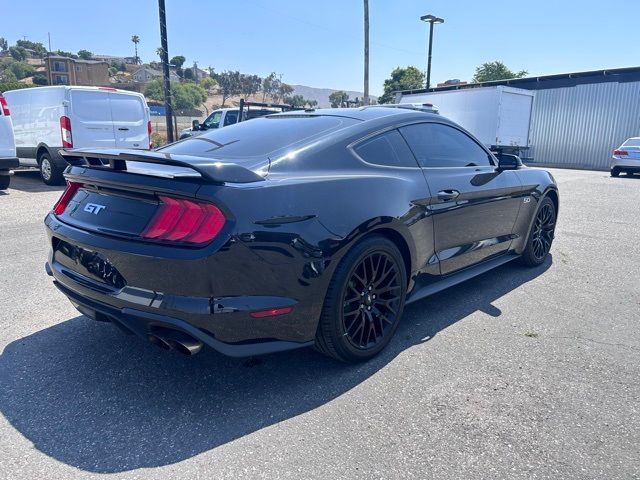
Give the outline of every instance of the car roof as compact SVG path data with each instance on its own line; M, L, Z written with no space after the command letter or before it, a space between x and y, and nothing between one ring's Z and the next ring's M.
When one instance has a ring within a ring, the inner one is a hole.
M369 107L349 108L327 108L300 110L278 113L277 116L332 116L348 118L364 121L373 120L387 117L400 116L419 118L432 118L443 119L439 115L416 110L393 108L385 108L382 106L367 106Z

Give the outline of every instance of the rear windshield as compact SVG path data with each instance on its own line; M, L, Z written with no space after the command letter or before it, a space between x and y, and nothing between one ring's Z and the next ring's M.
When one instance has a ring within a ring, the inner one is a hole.
M626 142L622 145L625 147L640 147L640 138L632 138L625 141Z
M305 115L303 116L273 116L254 119L214 130L208 131L198 136L191 137L158 150L168 153L200 156L216 158L224 157L228 158L241 157L269 156L285 149L301 146L315 139L349 126L358 123L357 119L331 116Z

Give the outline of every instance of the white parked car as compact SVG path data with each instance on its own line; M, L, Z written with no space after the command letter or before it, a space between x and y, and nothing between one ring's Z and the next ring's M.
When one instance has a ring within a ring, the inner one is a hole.
M121 148L149 149L151 132L150 113L143 95L107 87L53 86L7 91L5 95L12 114L17 154L21 166L39 167L43 182L50 185L63 183L62 173L68 164L57 152L62 148L116 147Z
M10 181L11 169L18 167L18 160L16 156L16 152L13 129L10 113L6 99L0 93L0 190L8 188Z
M635 173L640 173L640 137L632 137L627 140L617 149L613 153L610 164L610 168L611 176L616 177L622 172L626 172L629 176Z

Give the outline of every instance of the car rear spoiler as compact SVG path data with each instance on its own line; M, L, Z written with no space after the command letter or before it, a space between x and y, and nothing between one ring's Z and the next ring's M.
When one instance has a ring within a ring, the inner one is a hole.
M192 169L200 175L202 179L214 183L250 183L266 180L263 176L249 169L234 163L227 163L203 157L165 153L158 151L152 151L129 149L97 148L93 149L82 149L60 150L59 152L68 163L75 166L87 166L95 168L110 169L121 171L127 171L127 161L173 166Z

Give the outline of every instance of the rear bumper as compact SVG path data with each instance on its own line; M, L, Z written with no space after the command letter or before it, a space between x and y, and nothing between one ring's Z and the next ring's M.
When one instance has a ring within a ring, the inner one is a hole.
M263 260L238 240L229 241L219 250L213 244L211 251L195 252L176 252L177 249L117 239L81 230L62 222L50 213L45 220L50 249L46 272L54 277L56 285L81 312L91 317L112 321L145 338L155 326L163 325L186 333L226 355L245 356L303 347L312 345L324 294L320 295L314 282L322 279L300 277L309 270L305 264L294 263L274 265ZM121 286L101 281L85 267L82 259L63 255L58 246L65 242L98 253L127 280ZM279 307L294 307L292 312L280 315L257 318L250 313Z
M71 302L81 313L97 321L107 321L115 324L119 327L144 339L148 339L156 330L164 328L183 332L207 345L222 354L233 357L243 357L266 354L311 346L313 342L299 342L279 341L275 340L249 343L230 344L219 341L213 335L209 334L184 320L159 313L153 313L132 308L117 308L81 295L56 280L54 284ZM48 274L55 277L49 264L47 264L46 269Z
M16 157L0 157L0 170L9 170L14 169L19 167L19 159Z
M610 166L612 169L616 167L620 169L627 169L636 171L640 171L640 159L634 159L613 157L610 162Z

